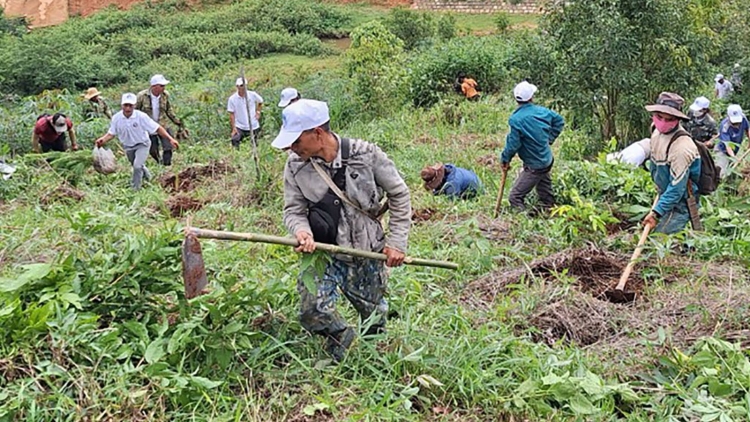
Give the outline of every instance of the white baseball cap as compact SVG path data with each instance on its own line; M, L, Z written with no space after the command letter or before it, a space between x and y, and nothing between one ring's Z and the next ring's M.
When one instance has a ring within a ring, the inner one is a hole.
M701 96L702 97L697 97L693 103L689 107L689 109L695 111L699 111L704 109L708 109L710 105L710 101L705 97Z
M126 93L122 95L121 101L121 105L125 105L127 104L131 105L135 105L137 101L137 96L133 93Z
M246 79L241 78L237 78L236 81L235 85L238 86L242 86L246 85L247 82Z
M514 96L517 101L522 102L526 102L530 100L537 91L537 87L534 85L526 81L523 81L516 85L513 91Z
M322 125L330 120L328 105L324 102L313 100L302 99L285 108L282 113L282 126L279 133L272 143L272 146L279 149L284 149L290 147L299 137L303 131L315 128Z
M298 91L294 88L289 87L282 90L281 92L280 101L278 104L279 107L285 107L289 105L289 103L299 95Z
M158 85L165 85L169 84L170 81L165 78L162 74L156 74L151 77L150 84L151 86Z
M717 82L722 79L724 79L724 75L722 74L717 74L715 77L715 81Z
M741 106L736 104L732 104L727 107L727 114L731 123L739 123L743 121L744 115Z
M52 123L54 128L57 133L62 133L66 132L68 128L67 125L67 121L66 116L60 113L58 113L53 116Z

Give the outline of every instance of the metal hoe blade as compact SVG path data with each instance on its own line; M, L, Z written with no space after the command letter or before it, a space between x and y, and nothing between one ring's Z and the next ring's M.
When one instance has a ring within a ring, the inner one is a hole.
M187 233L183 242L182 249L182 273L184 282L185 298L190 299L194 298L204 293L208 283L201 247L197 237L191 233Z

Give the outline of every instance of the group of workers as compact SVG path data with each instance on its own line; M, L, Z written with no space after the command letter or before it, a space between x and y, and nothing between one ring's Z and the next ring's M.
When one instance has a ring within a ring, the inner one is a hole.
M281 92L282 125L271 145L288 153L283 174L284 203L283 220L289 232L298 242L297 252L312 253L319 242L383 253L386 261L335 254L320 274L311 267L303 270L298 279L297 288L301 298L300 318L303 328L325 338L327 353L338 363L359 333L336 311L336 302L342 293L360 314L365 336L384 333L388 306L385 296L388 272L385 267L396 267L404 263L412 216L410 191L393 161L376 145L361 139L350 139L331 131L328 103L304 98L293 88L286 88ZM650 137L634 144L617 155L617 159L630 162L633 149L638 148L638 165L649 158L651 163L650 172L660 197L642 222L664 233L673 233L682 229L690 219L687 200L698 196L701 171L700 155L694 140L715 145L717 154L734 155L744 133L750 136L750 126L738 105L729 106L726 117L718 127L710 116L708 99L700 97L691 105L689 115L683 113L684 100L677 94L664 92L646 109L651 113L653 129ZM522 162L522 168L511 189L509 201L513 209L524 210L526 196L535 188L541 210L548 209L555 205L550 174L554 163L551 146L563 130L565 122L560 114L534 103L537 86L523 80L514 87L513 94L517 106L509 119L509 131L500 159L503 171L507 172L516 154ZM180 146L167 126L171 121L184 133L183 123L176 118L164 86L170 82L161 75L153 75L150 88L138 94L128 93L122 95L120 111L112 115L95 87L86 92L85 96L99 112L112 117L109 131L95 141L98 147L118 136L133 167L132 188L139 189L143 178L150 176L145 164L149 154L165 166L170 164L172 150ZM236 149L247 136L254 141L258 134L263 97L246 88L247 81L239 77L236 82L237 91L228 99L227 110L230 116L231 143ZM438 163L424 168L420 173L425 188L433 193L461 199L474 197L482 191L482 185L475 173L451 164ZM65 149L64 132L70 133L73 149L77 147L70 119L60 114L41 118L33 132L43 151ZM476 82L464 77L460 82L468 84L467 95L477 89ZM314 278L317 291L309 291L304 280L308 275ZM382 216L389 212L388 231L383 227ZM158 145L163 146L163 159L158 159Z

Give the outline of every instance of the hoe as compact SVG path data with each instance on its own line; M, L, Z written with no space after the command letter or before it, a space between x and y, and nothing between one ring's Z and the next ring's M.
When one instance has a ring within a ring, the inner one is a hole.
M242 233L199 229L188 226L185 230L186 235L183 243L182 256L183 278L186 298L190 299L205 293L208 282L200 245L198 238L256 242L290 246L294 247L298 246L297 240L289 237L281 237L249 233ZM387 258L385 254L321 243L316 243L316 249L333 254L343 254L363 258L376 259L384 262ZM459 265L451 262L406 257L403 263L410 265L425 266L457 270Z

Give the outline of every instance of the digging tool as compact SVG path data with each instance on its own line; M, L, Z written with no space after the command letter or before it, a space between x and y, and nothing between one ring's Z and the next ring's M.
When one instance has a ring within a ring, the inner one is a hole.
M274 236L250 233L242 233L201 229L188 226L185 230L186 236L183 252L187 251L200 253L200 246L197 240L199 238L256 242L290 246L295 247L299 245L295 238ZM206 286L205 269L201 271L199 267L203 264L202 256L199 258L187 259L183 255L183 266L187 263L194 265L190 268L183 268L183 272L185 287L185 297L190 298L195 297L200 294ZM384 261L388 258L385 254L328 244L316 242L316 249L333 254L341 254ZM408 265L424 266L458 270L458 264L452 262L423 259L411 257L406 257L403 262Z
M240 76L245 86L246 91L245 98L245 102L246 110L248 118L248 122L250 129L250 135L253 151L253 157L255 166L256 174L256 181L260 180L260 170L258 153L257 148L257 142L255 138L255 135L252 124L252 116L250 115L249 94L249 89L247 85L247 80L244 73L244 66L240 65Z
M500 186L499 188L497 200L494 211L494 218L497 218L499 215L499 211L501 207L501 204L508 170L507 169L503 169L503 171Z
M628 264L622 274L619 281L614 290L609 290L604 292L605 296L610 302L617 303L627 303L632 302L635 298L635 292L623 290L635 265L641 253L647 239L648 235L653 228L651 225L646 225L644 228L637 245ZM654 200L651 209L655 207L659 199L659 195L657 195Z
M635 292L629 291L624 291L624 288L641 252L649 234L652 228L652 225L646 225L644 228L637 245L628 264L622 274L619 281L614 290L605 291L605 295L610 302L617 303L627 303L632 302L635 298Z

